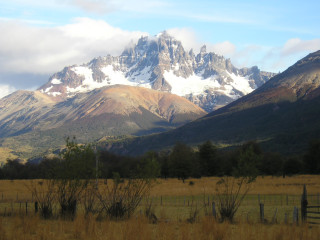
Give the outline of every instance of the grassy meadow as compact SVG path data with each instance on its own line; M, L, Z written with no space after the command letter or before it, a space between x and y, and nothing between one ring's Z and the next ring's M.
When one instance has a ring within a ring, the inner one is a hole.
M143 200L135 214L131 219L124 221L115 221L107 220L97 221L95 216L84 217L83 207L79 205L77 217L74 221L62 220L57 217L45 221L33 213L33 197L26 186L33 184L31 180L0 180L0 240L23 239L143 239L320 239L320 226L312 225L292 224L293 206L300 207L300 202L303 185L306 184L308 193L308 200L310 204L319 205L320 181L320 176L303 175L284 178L268 176L264 177L258 177L251 187L247 196L236 214L234 223L218 223L212 216L211 202L216 200L216 184L219 179L215 177L196 179L187 179L184 184L181 180L173 179L158 179L151 190L149 200ZM152 209L158 219L157 224L152 224L143 215L147 205L152 201ZM259 202L265 204L265 217L266 221L263 225L259 221ZM194 223L189 223L188 218L196 213L197 217ZM103 188L106 183L104 180L99 180L99 188ZM28 202L28 214L26 217L26 202ZM112 180L108 180L106 184L112 184ZM41 180L32 181L36 182Z

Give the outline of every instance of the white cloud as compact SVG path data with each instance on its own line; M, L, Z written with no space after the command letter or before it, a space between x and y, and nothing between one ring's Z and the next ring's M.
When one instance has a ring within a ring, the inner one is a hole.
M147 35L146 33L125 31L111 26L106 22L87 18L76 18L73 23L67 25L56 27L43 27L29 26L17 21L0 21L0 31L3 37L0 38L0 72L32 73L43 74L53 73L61 69L65 66L84 63L95 57L109 54L114 55L119 55L131 40L135 41L143 35Z
M186 28L175 28L167 30L167 32L178 40L182 42L185 49L186 50L193 49L195 53L199 53L200 48L205 44L198 39L197 35L192 29ZM227 56L233 55L236 51L236 46L230 42L228 41L223 41L225 42L215 43L206 43L207 51L209 52L213 52L220 55Z
M285 44L282 49L281 54L285 56L293 55L298 53L305 52L313 52L319 50L320 50L320 39L304 40L302 40L298 38L293 38L295 39L289 39Z
M15 91L17 90L13 87L9 85L6 85L0 84L0 99L10 94Z
M252 45L248 46L241 50L236 51L236 53L232 55L231 59L235 62L240 66L258 65L260 69L273 72L280 72L285 70L289 67L308 54L315 51L320 50L320 39L302 40L298 38L294 38L286 41L283 45L277 46L270 46Z
M200 51L201 44L197 38L196 34L192 29L186 28L174 28L166 30L167 33L175 38L180 41L181 41L185 50L188 50L193 49L196 53L199 49Z
M208 50L224 56L230 56L234 54L235 54L236 50L236 46L230 42L229 41L226 41L222 42L214 44L209 44L207 47Z

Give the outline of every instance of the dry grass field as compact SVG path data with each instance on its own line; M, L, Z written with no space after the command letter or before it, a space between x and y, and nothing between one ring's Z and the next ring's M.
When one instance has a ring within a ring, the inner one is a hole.
M263 224L255 224L239 223L235 224L223 223L218 223L212 218L206 217L192 224L184 222L161 222L157 224L151 224L144 218L135 218L125 221L97 221L93 218L87 218L79 217L74 221L52 220L42 220L37 217L9 217L0 219L0 239L5 240L87 240L107 239L114 240L145 240L149 239L166 240L187 240L191 239L214 240L231 240L235 239L254 240L292 240L299 239L318 240L320 235L320 227L297 226L278 224L271 225Z
M303 175L291 177L260 177L252 184L250 192L244 200L235 218L235 223L219 223L212 217L205 215L211 212L211 202L215 201L216 185L219 178L188 179L184 182L176 179L158 179L151 191L149 200L152 199L154 211L159 220L157 224L151 224L143 215L146 206L144 201L131 219L124 221L113 221L109 220L97 221L95 216L84 217L80 206L77 217L74 221L61 220L57 217L50 220L44 220L33 214L32 196L26 186L31 184L31 180L6 180L0 181L0 240L23 239L23 240L48 239L135 239L272 239L320 239L320 226L312 225L292 224L292 212L294 206L300 207L300 197L303 185L306 184L310 202L319 203L320 183L320 176ZM265 224L259 223L259 201L265 204ZM196 210L198 214L196 220L192 225L187 220ZM25 215L25 201L29 203L28 216ZM102 188L105 183L102 179L99 184ZM287 224L284 223L285 213L287 217ZM107 184L111 184L110 179Z

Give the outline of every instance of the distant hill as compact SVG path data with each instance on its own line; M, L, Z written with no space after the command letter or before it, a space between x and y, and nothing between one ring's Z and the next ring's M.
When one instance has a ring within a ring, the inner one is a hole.
M79 142L91 142L98 139L126 135L133 135L137 136L169 130L203 116L207 113L186 99L169 93L138 87L119 85L114 85L110 87L104 87L88 92L77 94L73 97L58 100L39 91L18 91L0 100L0 146L16 156L29 157L42 153L50 149L58 148L65 143L63 138L75 136Z
M320 51L308 55L282 73L272 78L258 89L222 108L212 112L204 117L171 131L159 134L127 140L127 142L107 144L108 149L116 152L130 154L140 154L151 149L158 150L170 147L179 141L191 144L198 144L207 140L212 140L215 144L226 145L232 145L251 140L255 140L259 141L265 150L277 151L288 154L299 153L305 149L309 141L315 138L320 138Z

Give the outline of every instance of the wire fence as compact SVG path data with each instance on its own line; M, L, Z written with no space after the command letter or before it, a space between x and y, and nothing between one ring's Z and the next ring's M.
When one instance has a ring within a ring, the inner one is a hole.
M240 221L256 222L289 223L299 223L299 209L301 205L301 195L273 194L275 195L259 194L250 195L249 193L244 199L236 215L236 219ZM137 214L141 214L146 206L152 204L157 215L166 215L166 218L179 218L183 219L190 215L192 211L198 211L200 215L212 214L214 212L218 213L218 197L212 194L211 195L183 196L151 196L142 200L139 207ZM4 192L0 194L0 216L8 216L25 214L26 215L35 214L36 209L34 196L31 194L21 194L18 192L14 193L10 192L8 195ZM320 206L320 194L308 195L308 202L309 206ZM78 206L78 212L83 212L84 206L80 203ZM261 216L261 203L263 206L263 216ZM56 203L55 209L58 209L58 203ZM319 208L312 210L320 212ZM213 202L216 205L214 205L217 209L213 209Z

